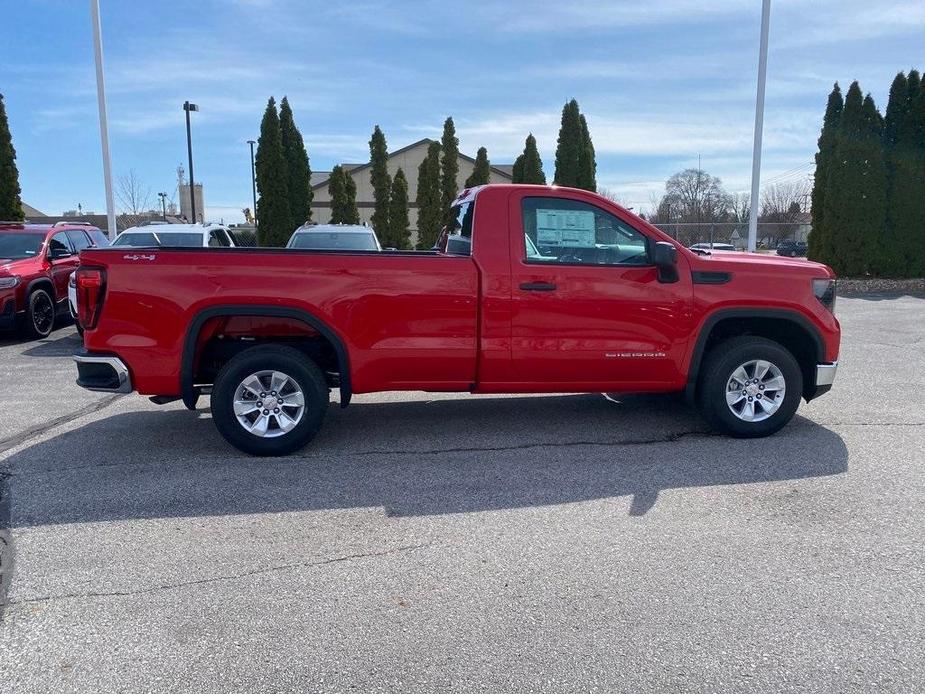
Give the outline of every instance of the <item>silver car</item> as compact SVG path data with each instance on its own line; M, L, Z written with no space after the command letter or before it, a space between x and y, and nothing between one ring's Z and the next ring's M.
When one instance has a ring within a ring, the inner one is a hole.
M286 248L292 249L381 251L382 247L375 233L371 228L360 225L332 224L320 224L303 226L295 230L288 242Z

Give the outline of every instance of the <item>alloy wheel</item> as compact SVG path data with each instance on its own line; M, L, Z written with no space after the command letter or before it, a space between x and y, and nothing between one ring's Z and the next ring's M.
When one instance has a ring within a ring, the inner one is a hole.
M305 397L299 384L289 375L277 370L263 370L251 374L241 381L235 391L233 404L235 417L240 425L249 433L262 438L273 438L285 435L295 428L305 413Z
M760 422L774 415L782 404L786 393L786 382L780 369L774 364L765 360L756 359L743 363L734 369L727 381L726 392L726 402L730 410L738 419L748 422Z

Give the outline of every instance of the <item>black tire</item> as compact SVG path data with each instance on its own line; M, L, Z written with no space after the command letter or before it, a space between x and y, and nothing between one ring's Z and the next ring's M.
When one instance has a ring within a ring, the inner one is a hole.
M46 289L35 289L29 294L24 326L24 331L28 337L41 339L48 337L54 328L56 313L55 302Z
M211 397L211 408L214 423L221 434L233 446L246 453L258 456L284 456L300 450L315 437L321 426L329 404L329 390L321 371L311 359L298 350L283 345L263 345L244 350L225 364L216 377ZM237 388L249 375L266 370L282 372L294 380L304 396L304 409L301 418L291 431L271 438L262 437L246 430L234 412L234 401Z
M742 336L729 339L715 346L706 356L702 367L697 396L699 408L703 416L714 429L739 438L751 438L768 436L778 431L790 421L798 408L803 388L802 372L795 358L785 347L769 339L751 336ZM761 360L768 361L779 369L785 381L784 395L777 410L767 418L759 421L745 421L737 416L727 403L727 386L735 369L751 360Z

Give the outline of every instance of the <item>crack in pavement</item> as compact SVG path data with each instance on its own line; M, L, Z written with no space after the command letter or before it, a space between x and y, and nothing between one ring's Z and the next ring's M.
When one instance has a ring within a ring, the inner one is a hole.
M709 438L723 435L716 432L705 430L694 430L674 433L663 437L647 439L630 439L606 441L583 440L560 442L533 442L515 445L490 447L465 447L418 450L380 450L360 451L352 453L341 451L338 455L368 456L373 455L437 455L449 453L462 453L501 452L542 448L555 448L579 446L632 446L653 445L665 443L672 443L687 437L696 438ZM305 458L320 457L325 454L299 456Z
M341 458L347 456L363 457L381 455L409 456L424 455L438 455L456 453L472 453L503 452L541 448L559 448L589 446L597 447L654 445L666 443L672 443L684 438L707 438L724 436L723 434L706 430L696 430L675 433L659 438L604 441L584 440L561 442L533 442L507 446L485 447L468 447L410 450L331 451L292 456L295 459L309 460L327 458ZM104 462L85 465L38 469L17 470L10 475L17 478L46 474L58 473L110 467L122 467L130 465L158 465L159 461L139 461L135 462ZM230 459L223 455L218 461L224 465ZM248 455L241 458L249 461ZM199 460L196 465L201 465L203 461Z
M428 542L414 545L407 545L379 552L370 552L347 555L316 561L302 562L266 567L237 574L164 584L136 590L122 591L75 593L69 593L14 600L9 601L8 605L30 604L77 598L116 597L128 597L181 588L236 580L264 574L274 573L293 569L319 567L357 559L382 557L430 547L433 543Z
M103 409L125 395L123 394L112 394L91 405L71 413L53 419L47 422L37 425L6 439L0 440L0 453L3 453L28 441L32 438L59 426L66 424L83 416L94 413Z

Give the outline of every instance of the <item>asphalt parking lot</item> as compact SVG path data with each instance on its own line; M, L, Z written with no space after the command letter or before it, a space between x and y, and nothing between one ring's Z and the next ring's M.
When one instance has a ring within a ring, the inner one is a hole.
M924 691L925 677L925 299L909 297L841 298L836 306L844 331L840 370L833 392L807 405L783 432L766 440L741 441L716 436L676 398L584 395L522 398L392 394L358 397L347 411L332 407L321 437L300 456L271 460L244 457L221 440L204 408L193 414L175 405L160 408L137 396L97 396L76 388L69 355L80 343L70 327L41 342L0 341L0 476L0 543L11 542L2 560L6 604L0 625L0 691L13 692L286 691Z

